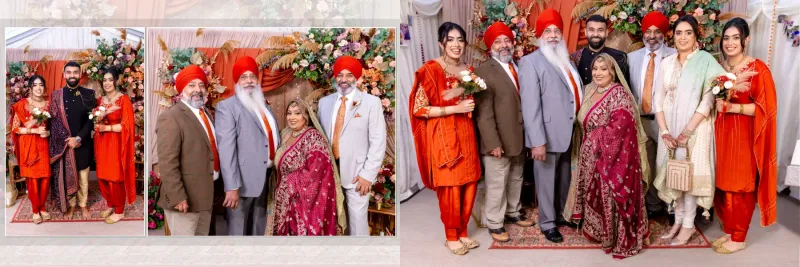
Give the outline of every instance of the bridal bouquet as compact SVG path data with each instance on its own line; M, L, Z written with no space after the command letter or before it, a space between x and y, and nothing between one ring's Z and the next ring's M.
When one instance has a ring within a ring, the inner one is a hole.
M725 74L720 76L711 81L712 92L716 98L724 100L728 100L731 96L731 90L734 86L737 78L734 74L730 73Z
M35 119L35 125L42 126L44 125L47 120L51 118L51 116L49 112L48 111L44 111L36 107L34 107L32 111L32 118Z
M460 77L452 77L448 78L447 83L447 87L451 89L460 88L458 87L464 88L463 94L469 96L487 89L485 81L474 73L474 69L475 68L471 67L467 70L461 71L459 74Z
M97 106L89 115L89 119L90 119L96 124L98 124L102 121L106 114L106 107L102 106Z

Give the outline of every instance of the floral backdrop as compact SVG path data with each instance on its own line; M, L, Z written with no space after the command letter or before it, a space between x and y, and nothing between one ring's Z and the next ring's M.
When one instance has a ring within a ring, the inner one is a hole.
M536 2L533 2L526 7L521 6L515 2L508 3L508 0L482 0L476 2L471 25L475 33L477 42L468 46L481 52L474 55L474 59L480 62L487 60L489 55L489 48L483 43L483 35L487 28L495 22L503 22L513 31L515 40L513 57L516 62L523 56L533 52L536 48L536 39L531 25L528 24L527 18L530 14L530 10Z

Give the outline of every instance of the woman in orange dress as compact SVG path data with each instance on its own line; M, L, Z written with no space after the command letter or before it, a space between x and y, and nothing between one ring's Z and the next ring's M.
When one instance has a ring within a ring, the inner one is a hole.
M101 213L106 223L111 224L115 223L122 219L126 202L129 204L135 201L134 129L134 113L131 100L128 96L119 91L116 85L118 74L115 69L106 69L102 82L102 96L97 100L98 108L102 113L99 122L95 124L94 145L96 164L96 171L102 196L107 202L108 208Z
M712 245L717 253L729 254L745 248L745 240L756 202L761 210L761 226L772 225L776 220L776 188L777 184L776 121L777 110L776 89L770 71L765 63L744 54L745 48L749 41L749 27L742 18L734 18L724 25L721 46L724 57L723 67L730 73L736 74L736 85L732 88L729 100L716 99L719 114L715 123L716 153L716 190L714 204L718 215L722 222L725 235L715 240Z
M30 89L30 97L21 100L13 105L12 136L14 147L14 153L19 162L20 176L25 178L28 191L28 197L31 201L33 215L32 219L35 224L39 224L44 220L50 220L50 214L46 212L45 205L49 190L50 173L49 156L49 144L48 140L49 132L46 128L46 120L45 116L49 118L48 103L45 99L45 90L46 86L44 78L38 75L33 75L28 82Z
M412 129L415 142L418 163L424 185L435 191L439 200L441 219L444 224L447 242L445 244L454 254L463 255L471 249L479 247L478 243L468 237L467 228L476 193L476 186L481 174L476 135L473 122L469 114L475 109L474 101L463 95L463 88L447 90L446 78L456 76L460 72L468 69L468 66L460 61L466 47L466 34L461 26L447 21L438 28L439 44L443 56L425 63L415 74L415 81L412 89L410 108Z

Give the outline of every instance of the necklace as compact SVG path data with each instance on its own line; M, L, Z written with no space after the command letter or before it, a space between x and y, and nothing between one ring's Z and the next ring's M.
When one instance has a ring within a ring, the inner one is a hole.
M598 85L598 89L597 87L596 92L602 94L606 92L610 89L611 86L610 85L606 87L599 87Z
M447 61L446 57L444 56L445 55L441 56L443 62L445 66L444 68L445 72L449 67L450 65ZM456 61L456 65L457 64L460 62Z
M292 131L291 136L295 138L300 137L298 136L302 133L299 131Z

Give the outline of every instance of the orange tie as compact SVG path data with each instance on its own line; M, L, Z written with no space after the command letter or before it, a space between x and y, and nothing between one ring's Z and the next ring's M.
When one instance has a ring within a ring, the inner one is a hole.
M260 114L263 122L264 123L266 128L269 145L269 156L270 160L274 160L275 150L274 141L271 127L265 113L264 112L260 110Z
M573 76L569 68L565 67L564 69L568 75L571 84L573 88L574 93L576 110L576 115L579 111L581 102L580 101L580 97L577 84L573 77Z
M215 139L210 123L203 110L204 109L199 109L199 113L204 123L208 136L210 140L212 151L214 155L214 170L215 172L219 172L220 168L219 156Z
M654 71L654 61L655 53L652 52L649 54L650 58L646 71L646 74L644 82L644 86L642 98L642 110L644 114L649 114L652 108L652 91Z
M333 151L335 159L339 159L339 139L343 125L346 111L346 103L347 99L344 95L341 98L341 104L338 110L337 117L335 123L334 133L333 140Z
M511 73L514 79L515 85L518 92L520 91L519 86L518 75L512 63L509 62L508 65Z

